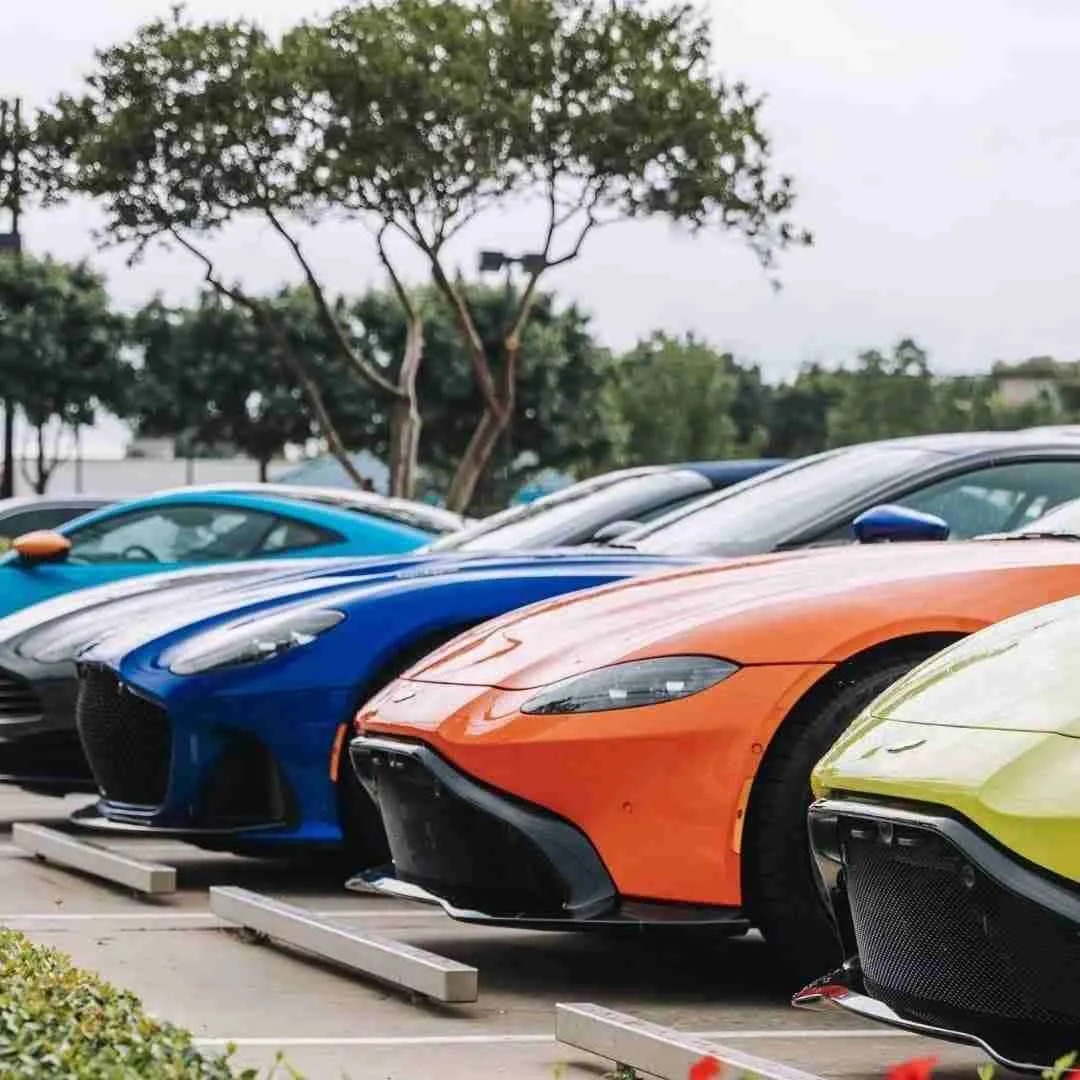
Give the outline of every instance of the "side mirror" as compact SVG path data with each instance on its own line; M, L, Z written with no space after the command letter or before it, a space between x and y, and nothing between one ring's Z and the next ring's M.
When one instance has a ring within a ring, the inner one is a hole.
M48 529L24 534L13 540L12 547L22 561L29 564L60 561L66 558L71 549L71 542L60 533Z
M856 540L860 543L928 541L946 541L950 534L950 527L945 520L937 516L894 505L881 505L870 509L856 517L852 525Z
M639 523L633 520L621 519L609 523L601 527L591 538L591 542L598 543L607 543L639 527Z

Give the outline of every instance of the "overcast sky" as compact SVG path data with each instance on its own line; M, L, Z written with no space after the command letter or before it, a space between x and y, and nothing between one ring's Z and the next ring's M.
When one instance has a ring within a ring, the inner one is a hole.
M696 332L780 377L812 359L835 361L910 333L929 348L936 368L961 372L1035 354L1080 356L1080 252L1080 137L1076 43L1080 38L1080 3L1060 0L710 0L719 64L770 96L763 122L773 136L777 160L798 181L798 218L816 233L816 247L792 253L781 262L782 291L774 293L752 257L731 240L712 233L690 238L661 225L626 225L593 237L581 262L552 274L548 285L592 313L601 338L620 347L655 329ZM2 5L0 94L22 93L33 105L76 86L97 48L123 38L141 21L170 7L160 0L38 0ZM197 286L198 270L180 254L158 253L131 271L118 253L96 254L88 235L96 220L92 208L80 207L29 217L25 228L30 249L69 258L93 254L122 304L136 304L159 289L180 300ZM322 230L309 240L315 263L332 288L357 290L381 280L362 234ZM292 266L273 238L256 229L229 235L218 248L225 268L252 288L275 286L293 275ZM470 271L480 246L527 249L536 236L528 212L478 222L453 254ZM328 6L302 0L190 0L195 16L255 15L275 28Z

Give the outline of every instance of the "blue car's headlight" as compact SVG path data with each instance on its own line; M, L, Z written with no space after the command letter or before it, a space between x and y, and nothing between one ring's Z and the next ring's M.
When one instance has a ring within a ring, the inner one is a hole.
M561 714L604 711L653 705L689 697L722 681L740 669L738 665L722 659L706 656L678 656L627 662L595 670L584 675L572 677L551 685L529 699L520 709L527 714Z
M312 643L317 637L341 623L346 617L342 612L331 610L301 610L265 616L205 633L166 653L162 659L170 671L179 675L191 675L222 668L265 661Z

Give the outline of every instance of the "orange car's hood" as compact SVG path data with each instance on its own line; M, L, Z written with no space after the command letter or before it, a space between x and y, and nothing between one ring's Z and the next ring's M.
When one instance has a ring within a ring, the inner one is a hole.
M952 605L953 580L1008 576L1015 594L1018 583L1041 580L1053 567L1080 565L1080 544L1035 540L844 547L785 553L663 572L544 602L489 622L440 649L407 673L408 678L434 682L530 689L606 665L648 656L698 653L722 656L743 663L787 663L828 661L828 644L817 628L846 620L888 625L890 605L897 597L928 617L940 610L946 627L968 632L1014 612L990 595L967 622L963 604ZM1045 601L1033 584L1028 608ZM980 584L968 592L981 598L987 591ZM1015 569L1016 577L998 572Z

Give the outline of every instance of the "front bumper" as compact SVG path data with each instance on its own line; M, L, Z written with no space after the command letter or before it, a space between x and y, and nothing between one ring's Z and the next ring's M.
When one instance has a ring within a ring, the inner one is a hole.
M1010 1068L1040 1069L1080 1047L1080 887L1023 862L967 823L948 814L862 800L822 799L811 808L810 825L815 852L840 935L853 959L840 971L807 988L794 1000L798 1006L827 1002L890 1024L981 1047Z
M908 1019L886 1004L862 992L862 977L855 960L836 971L811 984L796 995L792 1001L796 1007L815 1010L826 1009L832 1006L859 1017L883 1023L916 1034L964 1045L974 1046L992 1057L1010 1071L1025 1073L1042 1073L1045 1066L1009 1058L975 1033L956 1030Z
M639 925L693 925L741 933L749 924L737 908L645 902L621 896L596 849L582 831L550 811L496 791L468 777L422 743L380 737L358 737L350 743L350 757L358 778L379 806L394 865L393 872L373 871L353 880L349 886L438 904L454 917L464 921L549 929Z
M336 847L342 842L337 788L330 764L338 723L353 703L327 692L237 695L206 691L187 682L182 691L159 696L120 676L106 663L80 664L80 687L76 713L79 735L102 796L93 813L82 815L75 823L94 830L191 838L206 846L249 851L256 847Z
M0 649L0 783L14 784L45 794L63 795L67 793L97 791L81 748L75 729L74 708L77 685L74 665L70 662L43 664L26 659L10 647Z

